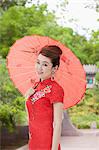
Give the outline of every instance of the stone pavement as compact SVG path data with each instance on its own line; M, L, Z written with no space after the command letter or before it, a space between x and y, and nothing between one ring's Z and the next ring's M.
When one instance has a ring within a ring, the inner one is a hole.
M61 150L99 150L99 129L83 129L85 130L81 129L83 130L80 129L80 132L84 133L80 136L61 136L61 140L60 142L61 146ZM28 150L28 149L27 145L24 146L16 150Z

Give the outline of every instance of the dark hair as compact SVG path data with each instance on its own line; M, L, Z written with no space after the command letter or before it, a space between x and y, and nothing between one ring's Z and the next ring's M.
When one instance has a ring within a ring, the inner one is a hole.
M47 45L43 47L39 53L40 54L44 55L45 56L50 58L54 68L56 66L57 64L59 68L60 62L60 57L62 53L62 51L58 46L54 45L51 45L47 46Z

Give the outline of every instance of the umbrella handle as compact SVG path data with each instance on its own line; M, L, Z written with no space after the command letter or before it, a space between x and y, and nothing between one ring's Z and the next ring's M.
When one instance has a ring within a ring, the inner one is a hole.
M33 90L34 88L35 90L41 81L41 77L40 80L33 88Z
M31 88L27 90L24 96L25 96L25 99L27 99L36 92L35 89Z
M35 90L41 81L41 78L40 80L35 86L31 88L26 92L25 97L26 99L32 96L36 93L36 90ZM32 91L30 91L31 89ZM34 90L35 91L33 91L33 90Z

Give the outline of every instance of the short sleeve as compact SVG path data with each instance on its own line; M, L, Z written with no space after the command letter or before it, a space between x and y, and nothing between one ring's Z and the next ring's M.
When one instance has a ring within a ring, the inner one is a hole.
M62 87L61 86L56 84L57 85L53 85L53 86L50 98L50 103L53 104L51 103L62 102L63 104L64 95L64 91Z

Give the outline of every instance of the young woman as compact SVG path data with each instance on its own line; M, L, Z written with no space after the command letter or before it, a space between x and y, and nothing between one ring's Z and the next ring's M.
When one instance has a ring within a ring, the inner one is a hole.
M62 118L63 108L63 104L64 92L62 87L54 80L54 76L56 72L59 67L60 63L60 57L62 53L62 50L57 46L52 45L50 46L46 46L42 48L38 55L37 60L35 66L36 71L38 74L40 81L35 83L35 86L27 91L26 96L27 97L28 97L26 101L26 107L28 112L29 132L29 150L61 150L60 144L61 128Z

